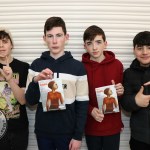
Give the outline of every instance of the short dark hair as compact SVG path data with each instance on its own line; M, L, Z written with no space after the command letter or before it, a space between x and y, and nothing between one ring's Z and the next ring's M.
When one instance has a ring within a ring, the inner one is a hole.
M53 89L53 84L54 86L55 81L51 81L48 83L48 87L51 89Z
M134 49L136 45L137 46L139 47L140 46L144 46L145 45L150 46L150 32L148 31L142 31L144 32L140 32L134 37L133 41L133 45Z
M86 40L90 40L90 41L94 40L94 38L98 35L102 35L103 40L106 41L106 37L104 31L99 27L95 25L93 25L89 27L84 31L83 39L84 43Z
M48 31L52 29L54 27L62 27L62 29L65 35L66 35L67 31L66 30L66 26L64 20L60 17L51 17L47 19L44 26L44 33L46 36L46 31Z
M5 29L0 29L0 40L5 39L9 39L12 45L13 47L14 45L13 44L12 37L9 31Z
M104 90L104 94L107 95L108 95L108 93L110 89L111 88L107 88Z

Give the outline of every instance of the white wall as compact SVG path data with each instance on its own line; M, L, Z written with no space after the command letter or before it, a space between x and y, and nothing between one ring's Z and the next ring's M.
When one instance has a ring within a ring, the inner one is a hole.
M82 35L85 29L89 26L94 24L99 26L103 28L105 32L107 37L108 45L107 49L115 52L117 58L121 60L123 64L125 69L128 67L134 57L132 53L132 40L136 33L145 30L150 30L150 0L138 0L134 1L128 0L66 0L0 0L0 27L6 27L10 29L14 38L15 47L13 51L13 56L19 59L30 63L41 54L42 51L47 50L42 39L43 33L43 27L46 19L51 16L58 16L62 17L65 21L70 35L70 40L67 46L66 45L66 50L71 51L73 55L76 59L81 60L81 56L84 51L83 46ZM120 150L129 150L128 142L130 134L129 127L129 117L123 113L123 120L125 128L121 135L121 139ZM37 146L34 134L34 120L35 110L28 109L28 113L30 124L30 130L29 145L28 150L37 150ZM84 140L83 143L82 150L87 150L86 145Z

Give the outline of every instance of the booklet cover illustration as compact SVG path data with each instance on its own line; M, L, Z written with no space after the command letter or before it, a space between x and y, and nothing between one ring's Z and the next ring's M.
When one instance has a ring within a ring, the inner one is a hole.
M40 96L41 94L40 100L42 103L43 107L43 111L45 111L60 110L66 109L64 98L64 94L62 84L62 80L58 78L57 78L50 80L51 79L47 80L42 80L38 82L39 84L40 92Z
M119 112L119 108L117 95L115 86L113 85L108 85L110 86L105 86L97 88L95 88L97 98L98 104L99 109L103 111L104 114L110 113L114 113Z

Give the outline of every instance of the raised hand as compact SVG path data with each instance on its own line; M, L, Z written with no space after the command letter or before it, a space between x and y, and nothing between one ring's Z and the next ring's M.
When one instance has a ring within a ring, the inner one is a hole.
M116 81L112 80L112 84L115 85L116 90L117 94L117 96L119 96L123 95L124 91L124 88L121 83L115 84L115 82Z
M13 72L10 66L9 65L9 61L7 55L6 57L6 66L3 66L3 69L0 69L1 74L3 75L6 80L6 81L10 81L13 77Z
M141 107L147 107L149 105L150 101L150 95L145 95L143 94L144 88L142 85L141 88L137 94L136 93L135 100L137 105Z
M53 73L49 68L45 68L47 69L42 70L38 75L34 77L34 82L37 82L41 80L52 79L53 77Z

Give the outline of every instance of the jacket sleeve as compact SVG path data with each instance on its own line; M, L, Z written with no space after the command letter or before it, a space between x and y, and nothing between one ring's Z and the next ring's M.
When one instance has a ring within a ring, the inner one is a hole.
M88 102L87 100L85 101L81 101L83 102L77 101L75 102L76 108L75 107L76 111L76 125L74 134L73 139L75 139L81 141L82 139L82 138L84 131L86 121L87 115Z
M88 109L88 114L91 115L91 113L94 108L93 106L89 104Z
M133 86L129 83L131 83L130 81L135 79L131 79L129 74L126 70L124 73L123 82L124 89L124 93L121 100L120 101L121 105L123 108L125 110L129 112L136 111L140 109L140 107L136 104L135 99L135 97L137 93L136 94L133 90Z
M88 88L87 75L82 75L84 76L80 76L78 80L76 85L77 87L77 91L75 105L76 121L75 130L74 134L73 139L80 140L81 142L85 126L87 116L88 106L89 99L88 92Z

